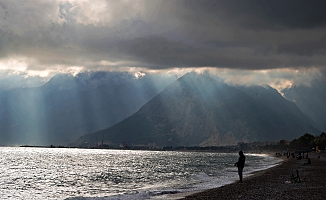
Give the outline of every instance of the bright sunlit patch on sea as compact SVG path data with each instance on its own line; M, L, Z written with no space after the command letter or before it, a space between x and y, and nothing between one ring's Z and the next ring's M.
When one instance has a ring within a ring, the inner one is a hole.
M0 162L1 167L0 180L0 196L5 199L109 199L163 199L167 195L198 191L221 186L238 180L236 167L233 166L238 157L237 153L180 152L160 151L130 151L87 149L64 149L42 148L10 148L0 147ZM278 161L274 159L265 160L265 156L260 156L247 154L247 164L245 168L245 174L275 165Z

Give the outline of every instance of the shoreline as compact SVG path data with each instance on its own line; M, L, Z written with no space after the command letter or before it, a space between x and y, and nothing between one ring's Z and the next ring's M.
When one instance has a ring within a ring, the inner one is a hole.
M208 199L325 199L326 193L326 153L312 153L308 156L311 160L311 164L307 164L307 159L298 160L292 157L288 158L284 156L276 158L283 159L281 163L268 169L254 172L250 175L244 178L243 183L236 182L212 189L185 194L179 194L179 198L176 196L171 196L171 199L183 199L187 200ZM292 180L291 179L293 173L296 177L296 170L298 170L301 182L297 183Z
M191 191L182 192L173 194L169 194L161 196L152 197L149 199L162 199L175 200L184 199L188 197L189 196L196 195L207 191L216 189L230 185L238 182L238 180L235 180L230 183L226 183L225 185L219 186L215 188L207 189L203 189ZM244 172L243 176L243 180L245 180L255 176L258 175L263 172L270 169L282 164L286 158L285 156L275 156L275 152L274 152L266 151L268 152L263 152L259 153L251 152L245 154L256 154L265 155L269 157L275 158L280 160L279 162L275 163L271 167L254 171L248 173ZM238 176L237 172L235 172L237 177L239 177Z

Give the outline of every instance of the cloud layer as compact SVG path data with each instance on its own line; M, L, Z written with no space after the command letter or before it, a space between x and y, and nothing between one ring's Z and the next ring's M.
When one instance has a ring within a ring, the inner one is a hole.
M74 0L58 0L48 1L38 0L28 1L18 0L14 1L0 0L0 69L14 69L8 62L14 60L23 66L22 70L43 73L47 72L73 70L118 70L134 67L150 69L197 68L209 67L213 68L251 70L290 69L318 69L322 70L326 68L326 1L291 0L287 1L277 0L260 1L222 0L201 1L186 0L158 1L144 0L123 1L87 0L80 1Z

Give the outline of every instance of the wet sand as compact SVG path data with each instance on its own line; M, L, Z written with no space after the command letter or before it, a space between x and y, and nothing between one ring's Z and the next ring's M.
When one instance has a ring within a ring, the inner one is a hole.
M294 158L287 158L283 156L284 162L272 168L263 171L257 172L253 175L244 179L242 183L237 182L218 188L208 190L190 195L183 199L190 200L221 199L326 199L326 153L312 153L308 155L311 160L311 164L305 164L308 160L306 159L298 160ZM301 182L297 183L291 179L292 174L296 176L296 170L298 170Z

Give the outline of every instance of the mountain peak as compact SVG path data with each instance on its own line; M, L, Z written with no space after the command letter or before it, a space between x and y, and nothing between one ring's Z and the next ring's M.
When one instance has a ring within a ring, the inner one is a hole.
M115 144L124 143L142 144L153 143L164 146L171 146L190 145L194 146L203 145L226 145L235 144L239 142L275 140L294 138L301 134L302 129L308 132L319 132L305 121L305 116L291 103L285 100L279 100L270 107L266 101L256 97L254 92L259 90L271 99L278 99L283 97L268 88L261 87L253 88L248 87L247 89L233 87L204 74L198 74L194 72L190 72L181 77L167 87L160 93L143 106L140 110L128 118L109 128L86 137L99 137L103 135L106 142Z

